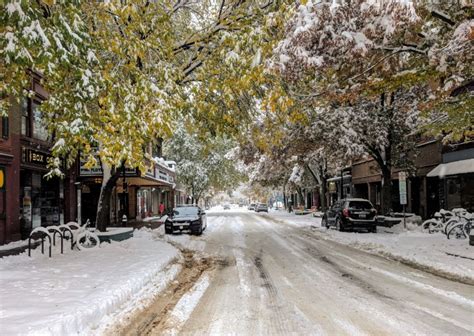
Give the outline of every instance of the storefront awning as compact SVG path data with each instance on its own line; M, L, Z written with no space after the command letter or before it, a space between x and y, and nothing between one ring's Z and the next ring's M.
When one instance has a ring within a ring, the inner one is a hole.
M335 176L337 177L334 177L327 179L327 182L338 181L342 178L339 176ZM343 175L343 178L346 179L351 178L352 176L348 174L349 175Z
M443 178L444 176L461 174L474 173L474 159L466 159L468 160L463 160L446 163L440 164L428 173L426 177L438 177Z
M127 182L129 185L138 186L151 186L164 187L173 188L174 184L167 182L157 180L153 178L146 176L142 176L144 177L134 177L126 178ZM121 181L121 179L118 183L119 186Z

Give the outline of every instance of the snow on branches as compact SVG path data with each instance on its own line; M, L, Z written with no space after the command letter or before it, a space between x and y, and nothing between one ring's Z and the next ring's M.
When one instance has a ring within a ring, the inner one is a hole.
M349 77L362 71L370 58L372 51L389 45L392 40L401 36L407 25L411 25L419 19L411 2L403 2L394 0L386 1L376 1L358 0L349 2L341 1L339 5L332 1L310 1L298 7L294 16L288 25L286 38L280 42L275 50L275 56L271 62L271 67L279 71L282 76L291 81L299 80L307 72L316 71L319 76L324 76L329 82L335 71L344 73Z
M367 0L345 1L307 1L296 7L294 14L288 23L285 37L274 50L274 54L267 66L287 82L289 94L294 98L313 104L355 106L360 98L376 99L382 93L405 92L415 86L423 95L416 98L425 115L436 121L431 127L440 133L447 134L454 140L472 137L473 102L471 86L473 78L474 32L472 16L472 6L464 5L460 2L420 2L396 0L379 1Z

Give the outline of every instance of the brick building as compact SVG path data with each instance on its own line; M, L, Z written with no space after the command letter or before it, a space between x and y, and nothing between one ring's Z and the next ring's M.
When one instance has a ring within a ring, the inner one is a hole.
M4 171L5 186L1 193L0 244L4 244L21 238L25 239L33 228L40 226L58 225L76 217L73 206L75 202L74 185L74 178L68 171L64 179L56 177L47 180L44 176L47 171L47 161L50 156L51 140L42 116L41 103L48 98L48 94L40 84L40 77L32 73L30 90L34 93L30 98L23 98L19 102L12 100L8 115L2 119L2 136L0 142L0 169Z
M430 217L437 211L441 209L464 208L470 211L474 211L474 141L456 145L444 145L438 140L419 141L411 156L414 166L414 170L407 180L407 202L406 211L418 214L424 218ZM353 196L369 199L379 210L381 203L381 182L382 178L380 170L374 160L366 158L353 163L351 172L353 188ZM392 173L392 193L391 208L395 211L400 211L402 208L399 201L398 178L399 169L393 168Z
M47 165L53 140L46 127L40 105L49 96L40 82L41 78L38 74L32 73L30 90L34 93L30 98L23 98L18 102L11 99L11 106L7 116L1 118L0 132L0 245L27 238L32 229L39 226L59 225L71 221L78 221L79 208L82 220L89 219L95 221L102 180L101 166L86 170L79 160L68 170L63 178L55 177L48 179L44 177L48 170ZM158 214L158 208L162 201L167 208L175 206L174 190L176 177L174 163L160 159L152 163L151 168L145 173L141 173L136 169L126 169L113 191L110 216L112 225L120 225L124 214L130 219L141 219L147 216ZM161 157L161 141L159 145L152 150L150 145L150 155ZM77 198L82 199L78 208Z

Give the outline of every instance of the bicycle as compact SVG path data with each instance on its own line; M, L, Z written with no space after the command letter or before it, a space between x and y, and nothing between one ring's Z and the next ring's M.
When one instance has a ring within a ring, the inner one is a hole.
M454 208L456 209L452 209L453 216L446 222L444 226L443 232L447 237L449 230L450 232L451 228L455 226L465 219L465 215L469 214L466 209L460 208Z
M74 245L80 250L84 250L98 248L100 245L100 240L97 234L96 234L87 227L91 224L89 218L84 224L80 226L74 222L68 223L69 226L75 226L76 228L74 236Z
M454 219L454 214L453 212L442 209L440 211L435 213L433 218L427 220L422 223L422 227L424 230L428 230L429 233L441 232L445 229L446 225L450 220Z
M449 239L453 238L458 239L465 239L469 237L473 219L471 214L470 213L466 213L466 214L461 215L460 221L455 225L452 226L449 230L447 234L447 238Z

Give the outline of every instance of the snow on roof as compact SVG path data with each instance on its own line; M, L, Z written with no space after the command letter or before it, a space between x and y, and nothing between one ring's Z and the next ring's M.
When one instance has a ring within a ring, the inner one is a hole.
M175 172L176 161L166 161L164 158L160 157L153 157L152 160L158 165L170 171ZM175 167L170 167L170 165L172 165Z

